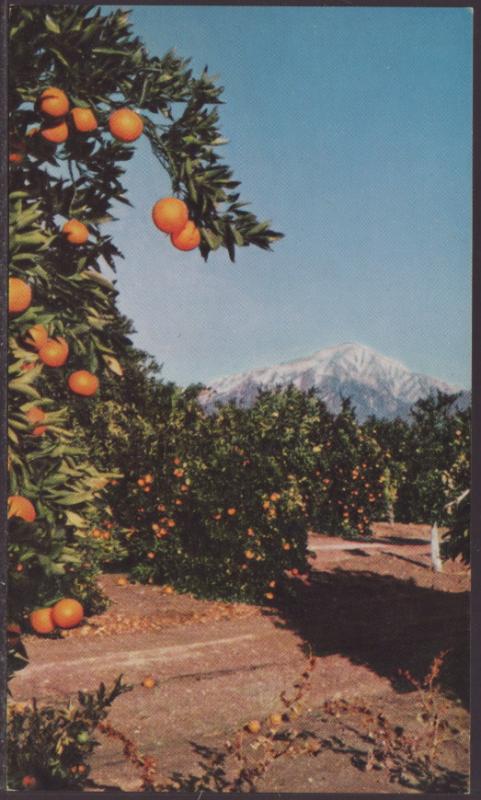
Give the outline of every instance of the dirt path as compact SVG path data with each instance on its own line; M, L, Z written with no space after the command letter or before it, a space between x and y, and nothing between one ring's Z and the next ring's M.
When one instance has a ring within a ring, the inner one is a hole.
M135 585L117 586L117 576L103 576L102 583L112 602L109 610L65 638L52 640L26 637L30 663L10 684L15 699L65 698L79 691L96 688L101 680L109 682L121 671L135 689L117 700L108 720L135 740L141 751L156 758L161 775L195 772L200 758L193 744L216 747L249 719L262 718L279 708L279 694L291 686L305 666L304 644L319 658L301 722L326 742L340 722L323 717L322 704L333 697L363 698L365 702L379 703L404 724L415 708L412 694L400 694L398 667L406 668L421 678L435 655L443 649L452 648L445 683L453 698L450 712L464 732L468 714L464 711L468 573L458 564L447 565L443 574L434 574L430 568L429 530L424 526L377 526L375 541L363 544L311 535L310 545L315 573L311 586L302 586L298 604L274 609L195 600L189 596L164 595L158 587ZM362 772L351 762L355 748L351 742L351 750L326 746L320 755L281 761L268 773L259 791L405 791L387 783L387 774ZM132 790L139 789L139 777L121 756L119 744L106 739L92 760L93 778L100 785ZM467 768L466 734L448 758L453 769ZM157 680L155 689L143 688L142 679L149 674ZM343 734L347 742L353 735L346 727Z

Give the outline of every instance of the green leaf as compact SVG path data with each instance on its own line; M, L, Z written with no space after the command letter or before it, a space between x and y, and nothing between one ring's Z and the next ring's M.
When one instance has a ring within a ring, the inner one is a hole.
M46 14L44 19L45 27L51 32L57 34L61 33L61 29L60 28L55 21L51 18L49 14Z

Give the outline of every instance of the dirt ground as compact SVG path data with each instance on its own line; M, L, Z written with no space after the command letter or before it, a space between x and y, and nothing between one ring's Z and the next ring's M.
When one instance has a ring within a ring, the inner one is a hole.
M295 600L285 598L274 608L196 600L188 595L164 594L161 587L117 584L118 575L105 575L100 582L112 603L107 611L60 639L25 638L31 663L10 682L15 700L72 698L79 689L92 689L122 672L134 689L116 700L108 720L133 741L142 753L154 759L160 777L174 781L174 788L194 791L199 785L194 778L215 758L219 780L233 768L232 759L224 759L225 746L250 719L265 720L271 713L286 711L279 695L289 693L306 666L306 651L317 657L309 688L291 722L282 722L274 747L278 749L297 731L291 753L273 760L265 774L256 781L256 790L266 792L390 792L466 791L466 778L469 768L469 727L467 679L469 570L458 563L447 563L440 574L431 570L428 526L378 524L372 542L353 542L311 534L309 543L314 571L311 582L299 584ZM139 770L125 760L119 740L104 738L92 758L91 789L141 789ZM421 706L421 697L404 673L421 682L436 655L446 650L439 678L441 692L430 697L437 705L438 721ZM439 742L431 771L426 769L424 736L430 729ZM249 763L264 752L263 740L248 735L243 746ZM146 675L155 678L154 689L141 685Z

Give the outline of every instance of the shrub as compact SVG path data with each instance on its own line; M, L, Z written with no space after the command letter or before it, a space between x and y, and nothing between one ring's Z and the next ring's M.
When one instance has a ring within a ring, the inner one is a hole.
M7 769L9 790L38 789L52 790L82 788L88 778L90 769L86 761L98 743L95 737L95 731L107 714L110 707L116 698L131 688L123 684L120 675L108 691L102 682L96 692L78 692L78 703L70 702L67 706L36 703L35 699L28 703L17 703L10 701L7 708Z

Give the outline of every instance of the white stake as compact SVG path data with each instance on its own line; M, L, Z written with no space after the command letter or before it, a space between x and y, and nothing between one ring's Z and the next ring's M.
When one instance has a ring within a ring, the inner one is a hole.
M440 553L440 546L438 529L436 521L431 530L431 551L432 567L435 572L442 572L443 567L441 558Z

